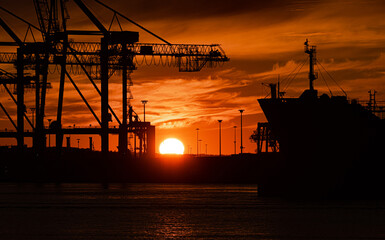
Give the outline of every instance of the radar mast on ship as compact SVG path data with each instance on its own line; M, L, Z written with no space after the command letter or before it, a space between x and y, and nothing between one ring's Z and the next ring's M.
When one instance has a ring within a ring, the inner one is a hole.
M305 48L305 54L306 52L309 56L309 89L310 91L314 91L314 88L313 81L317 79L318 77L316 73L314 71L314 66L316 63L317 62L316 57L316 46L311 46L310 47L309 42L307 38L304 44Z

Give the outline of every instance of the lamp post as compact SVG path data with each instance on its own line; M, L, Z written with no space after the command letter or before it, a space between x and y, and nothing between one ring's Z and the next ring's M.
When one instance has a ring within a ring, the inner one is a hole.
M143 100L141 101L144 107L144 114L143 112L144 116L143 122L145 122L145 106L147 102L148 104L148 100Z
M196 127L197 135L197 157L199 154L199 148L198 150L199 144L199 130L201 129L197 128Z
M239 153L243 154L243 150L244 146L243 148L242 130L243 126L242 125L242 115L244 111L244 109L240 109L239 111L241 115L241 130L240 128L241 132L240 130L241 136L241 144L240 148L241 152Z
M48 132L50 129L50 124L52 120L53 119L47 119L49 123L48 128ZM49 139L49 149L50 147L50 132L48 133Z
M147 131L146 130L143 136L144 148L144 152L148 153L147 152L147 150L146 137ZM143 100L140 102L142 102L144 109L143 115L144 115L143 121L144 123L146 122L145 117L145 106L147 102L148 104L148 100Z
M221 124L222 120L218 120L219 126L219 156L221 156Z
M236 130L237 126L232 127L234 128L234 153L236 156Z

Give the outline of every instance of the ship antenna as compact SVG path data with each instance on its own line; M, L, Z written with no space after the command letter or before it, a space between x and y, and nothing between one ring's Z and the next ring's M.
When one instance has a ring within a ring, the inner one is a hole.
M316 46L311 46L310 47L309 42L307 38L304 44L305 46L305 54L306 52L309 56L309 87L310 91L314 91L313 81L317 79L317 75L314 71L314 66L316 63Z

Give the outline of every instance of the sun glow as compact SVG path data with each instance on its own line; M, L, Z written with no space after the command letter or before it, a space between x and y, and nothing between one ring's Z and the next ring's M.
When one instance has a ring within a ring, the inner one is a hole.
M159 147L159 152L162 154L183 154L184 152L184 147L183 143L179 140L175 138L168 138L161 143Z

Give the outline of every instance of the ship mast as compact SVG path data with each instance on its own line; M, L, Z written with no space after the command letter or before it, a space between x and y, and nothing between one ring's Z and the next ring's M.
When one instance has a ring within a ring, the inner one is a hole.
M305 46L305 54L306 52L309 56L309 89L310 91L314 91L313 81L317 79L317 75L314 71L314 66L316 62L316 46L309 46L309 42L307 38L304 44Z

